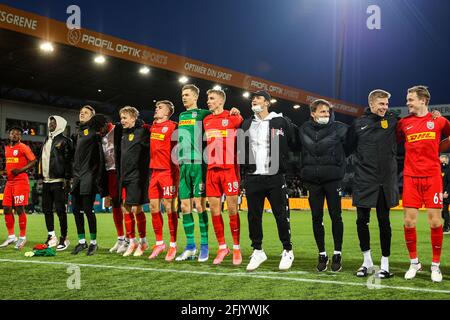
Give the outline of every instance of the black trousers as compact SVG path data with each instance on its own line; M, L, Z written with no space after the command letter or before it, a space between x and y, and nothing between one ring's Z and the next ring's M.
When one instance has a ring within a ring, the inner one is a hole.
M65 238L67 237L67 216L65 204L66 196L63 182L58 182L56 183L43 183L42 198L42 205L43 211L45 215L45 219L46 225L48 232L54 231L54 218L53 209L55 208L57 215L59 219L60 226L61 236Z
M450 227L450 220L449 207L449 203L446 203L444 200L443 205L442 213L442 217L444 220L444 228L449 227Z
M289 204L284 175L280 174L274 175L248 175L245 181L245 185L248 207L249 236L252 242L251 246L257 250L261 250L263 237L262 218L265 198L267 197L270 203L274 216L276 220L279 238L285 250L292 250L290 223L290 215Z
M341 205L341 195L340 197L341 183L340 179L320 184L306 184L309 191L309 204L311 209L312 215L313 230L315 239L319 252L325 252L325 232L323 224L324 208L324 201L326 197L329 214L332 222L332 231L334 242L334 251L342 251L343 235L343 227Z
M390 210L387 205L384 193L382 188L380 187L376 208L377 215L379 227L380 241L383 257L390 257L391 237L391 231L390 218L389 216ZM357 230L360 243L360 247L362 252L370 250L370 234L369 230L370 214L371 208L365 208L357 207Z
M75 219L77 230L78 235L85 234L84 218L84 213L86 216L88 221L89 231L92 235L97 233L97 223L95 213L93 209L94 204L95 200L95 194L87 195L80 195L79 188L78 188L72 192L72 204L73 212Z

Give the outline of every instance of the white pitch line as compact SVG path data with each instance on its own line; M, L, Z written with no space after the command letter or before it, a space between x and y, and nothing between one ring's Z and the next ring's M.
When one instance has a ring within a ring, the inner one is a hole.
M110 269L125 270L146 271L170 273L183 273L201 275L221 276L240 277L254 278L258 279L279 280L287 281L328 284L367 287L367 283L362 283L338 281L311 279L289 277L277 276L266 276L256 273L233 273L198 271L187 270L169 269L146 268L140 267L118 266L74 263L65 262L26 260L4 259L0 259L0 262L19 263L39 264L73 266L96 268ZM398 286L376 285L372 285L378 289L390 289L421 292L440 293L450 294L450 290L444 290ZM290 275L290 272L285 273Z

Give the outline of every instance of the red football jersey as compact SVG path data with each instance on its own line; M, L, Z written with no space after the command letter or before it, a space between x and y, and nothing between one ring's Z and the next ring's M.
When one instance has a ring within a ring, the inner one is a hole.
M219 168L233 168L237 166L236 153L236 129L238 129L243 121L243 118L239 115L230 115L230 111L224 110L223 112L217 115L212 114L207 116L203 121L204 129L206 137L207 143L208 168L218 167Z
M433 120L431 113L423 117L418 117L414 115L410 115L400 120L397 125L397 137L400 142L404 141L405 147L404 176L425 177L441 175L441 164L439 158L439 145L441 140L441 136L445 137L450 135L450 123L446 118L440 117Z
M7 176L8 181L13 181L28 180L28 176L26 172L23 172L15 176L10 172L14 169L19 169L27 165L31 161L35 160L35 156L29 147L23 143L20 142L14 146L6 145L5 148L6 168Z
M173 133L177 128L177 123L170 120L160 123L154 122L150 129L151 136L150 139L150 169L170 169L177 166L177 164L172 162L171 157L171 153L177 142L175 137L173 142L171 139Z

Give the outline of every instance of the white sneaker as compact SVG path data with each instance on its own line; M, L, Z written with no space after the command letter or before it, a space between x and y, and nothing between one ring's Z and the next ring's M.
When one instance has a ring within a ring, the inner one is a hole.
M431 268L431 280L434 282L442 282L443 277L441 272L439 266L435 265L432 265Z
M118 239L112 248L109 249L109 252L112 253L117 252L119 248L122 244L124 241L125 240L120 240Z
M61 237L60 241L56 248L57 251L63 251L67 249L70 244L70 241L67 239L65 239Z
M255 249L250 257L251 258L249 263L247 266L246 270L248 271L252 271L258 268L261 264L262 263L267 260L267 257L264 251L262 250L257 250Z
M127 250L129 245L129 241L125 240L120 244L119 245L119 246L116 252L118 253L116 254L124 254Z
M123 255L125 257L129 256L138 248L139 244L137 240L135 238L132 242L131 240L130 242L127 249Z
M58 244L58 240L56 236L51 236L48 241L48 247L56 247Z
M25 238L21 238L19 237L18 241L16 243L15 247L17 250L21 250L25 245L27 243L27 239Z
M405 278L406 280L410 280L414 278L416 276L417 272L421 271L422 269L421 263L420 262L416 264L411 263L410 266L409 270L405 273Z
M11 244L13 244L17 242L18 238L14 236L15 237L8 237L1 245L0 243L0 248L6 247Z
M279 266L279 270L287 270L291 268L294 258L293 251L291 250L288 251L283 249L282 256Z

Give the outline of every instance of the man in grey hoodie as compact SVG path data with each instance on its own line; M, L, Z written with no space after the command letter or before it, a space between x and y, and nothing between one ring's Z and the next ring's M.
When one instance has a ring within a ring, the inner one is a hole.
M71 139L64 135L64 131L68 122L64 118L54 115L48 118L48 136L44 142L39 160L39 171L43 179L43 184L42 205L48 232L48 236L45 243L50 247L56 247L56 250L60 251L64 250L68 247L69 243L67 239L67 229L66 196L70 189L69 183L72 174L73 144ZM59 219L61 231L61 236L58 244L58 242L54 228L53 205L55 208Z

